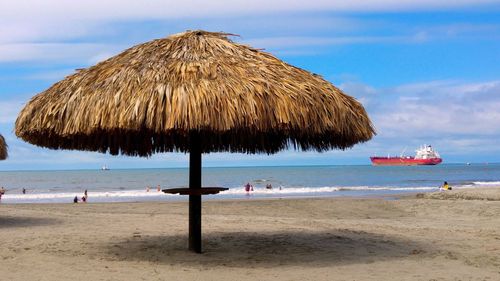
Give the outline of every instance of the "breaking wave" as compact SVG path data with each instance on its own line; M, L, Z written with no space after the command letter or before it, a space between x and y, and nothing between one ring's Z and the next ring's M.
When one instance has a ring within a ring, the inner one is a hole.
M500 186L500 181L477 181L472 183L475 185L480 185L495 186L495 185Z
M281 187L277 187L270 189L259 187L248 193L241 187L233 187L226 191L221 192L217 198L242 198L250 194L254 196L267 197L306 196L318 196L339 195L343 192L350 192L350 195L356 196L357 192L364 194L368 193L387 192L393 191L397 192L426 191L436 190L436 187L381 187L359 186L345 187L329 186L323 187ZM153 190L148 192L144 190L126 190L104 191L88 191L88 202L123 202L146 201L162 201L183 200L188 198L180 195L167 194ZM80 200L84 193L72 192L62 192L46 192L40 193L32 192L25 194L15 193L5 194L2 198L2 202L7 203L72 203L75 196Z

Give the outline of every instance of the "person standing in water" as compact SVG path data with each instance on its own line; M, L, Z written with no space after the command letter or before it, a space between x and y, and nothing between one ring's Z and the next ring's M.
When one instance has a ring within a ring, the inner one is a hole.
M249 182L247 182L247 183L244 187L246 192L249 193L250 191L254 191L253 190L252 184L251 186Z
M85 188L84 194L82 198L82 202L86 203L86 202L88 198L87 188L86 190Z

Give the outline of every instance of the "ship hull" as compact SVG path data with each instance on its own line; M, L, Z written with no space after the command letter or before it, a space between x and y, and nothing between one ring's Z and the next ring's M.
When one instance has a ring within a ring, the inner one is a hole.
M416 159L412 157L370 157L372 164L372 165L379 166L404 166L427 165L436 165L441 163L443 159L439 158L421 159Z

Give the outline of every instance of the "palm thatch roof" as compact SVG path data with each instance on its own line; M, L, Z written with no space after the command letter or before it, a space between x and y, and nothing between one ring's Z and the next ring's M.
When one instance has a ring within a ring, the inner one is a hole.
M189 31L137 45L92 67L79 70L31 99L18 116L15 131L17 136L28 142L41 146L57 149L73 149L106 152L117 154L148 156L156 152L180 151L188 152L194 133L201 139L202 152L224 151L254 153L273 153L291 146L297 149L321 151L336 148L344 149L368 140L374 135L374 129L362 105L321 77L283 62L271 54L232 41L227 37L232 34L199 31Z
M1 134L0 137L0 160L5 160L8 156L7 147L8 149L8 147L3 136Z

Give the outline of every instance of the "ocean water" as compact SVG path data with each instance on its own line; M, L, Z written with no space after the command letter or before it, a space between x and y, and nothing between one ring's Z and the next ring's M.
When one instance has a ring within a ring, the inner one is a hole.
M444 164L435 166L405 166L397 167L364 165L328 166L260 167L203 168L203 186L226 187L230 189L217 195L205 196L203 200L237 198L245 199L260 198L356 196L373 196L436 191L443 181L448 181L453 188L479 188L487 186L500 185L500 164ZM188 168L183 168L166 169L96 170L47 171L0 171L0 186L4 186L7 190L0 203L70 203L75 196L82 197L84 190L88 190L89 202L169 201L176 200L188 200L187 196L169 195L155 191L158 184L163 188L188 187ZM254 191L247 194L242 186L248 182L254 186ZM264 187L270 183L274 188L270 191ZM27 190L26 194L22 194L23 187ZM148 186L152 187L148 193Z

